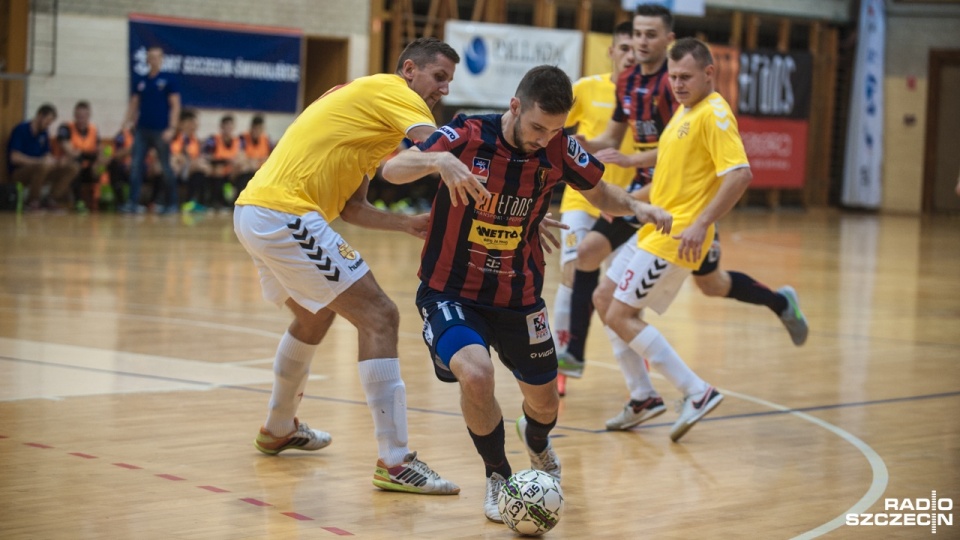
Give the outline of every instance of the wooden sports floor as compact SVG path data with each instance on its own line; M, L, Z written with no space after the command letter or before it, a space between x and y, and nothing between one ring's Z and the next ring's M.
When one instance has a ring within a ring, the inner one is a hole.
M411 445L434 468L463 487L459 497L426 497L380 492L371 485L377 446L355 365L356 331L338 320L315 358L300 418L333 434L334 444L321 452L262 456L252 446L269 398L272 355L290 316L262 300L254 267L234 237L231 216L0 215L0 539L146 539L329 538L511 538L513 532L483 517L484 471L460 417L457 387L436 381L422 341L414 300L421 242L410 237L337 225L401 309L400 361L407 386ZM632 432L605 432L603 420L617 413L627 398L624 383L598 324L592 327L585 378L570 382L553 441L563 463L564 515L549 538L960 538L960 523L941 524L934 537L930 526L848 526L846 515L884 512L884 499L960 498L960 218L880 216L823 211L772 213L740 210L722 222L723 268L746 272L773 287L793 284L812 327L808 343L794 348L778 319L766 308L702 296L689 280L668 314L650 319L697 372L724 392L727 400L677 444L667 438L674 410ZM499 369L497 390L508 423L520 413L520 395L509 373ZM510 423L506 449L516 471L530 465ZM553 254L544 296L551 305L559 274ZM669 403L680 397L661 377L653 379Z

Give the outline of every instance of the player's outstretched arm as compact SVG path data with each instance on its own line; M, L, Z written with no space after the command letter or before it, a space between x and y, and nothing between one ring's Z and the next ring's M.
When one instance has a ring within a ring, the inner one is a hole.
M624 154L616 148L606 148L594 153L595 157L606 164L611 164L627 168L644 168L656 166L657 150L655 149L629 154Z
M413 147L398 154L386 163L382 171L383 178L392 183L401 184L412 182L430 174L439 173L450 192L452 206L458 206L459 201L468 206L471 197L479 203L489 200L490 194L486 189L464 164L450 152L421 152L418 148Z
M672 227L672 215L661 208L637 200L620 187L610 184L601 180L593 189L585 190L580 192L588 201L603 212L613 216L635 215L640 222L654 224L657 229L665 234L669 233Z
M588 140L580 134L574 136L587 151L593 154L605 148L619 148L628 128L628 124L619 122L612 119L609 120L604 132L595 138Z
M345 222L362 227L372 229L405 232L419 238L425 238L429 214L425 214L410 216L381 210L373 206L367 199L367 194L369 183L369 179L365 177L359 188L345 204L340 216Z

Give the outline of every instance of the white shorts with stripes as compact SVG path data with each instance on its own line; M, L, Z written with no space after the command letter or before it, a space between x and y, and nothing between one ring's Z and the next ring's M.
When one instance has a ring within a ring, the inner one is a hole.
M301 306L315 313L326 306L368 272L369 268L359 253L352 249L318 212L312 212L299 216L251 205L244 205L235 207L234 216L235 232L240 242L253 259L259 273L263 297L281 307L288 297Z
M561 268L567 263L577 259L577 248L587 234L592 228L597 218L590 216L587 212L580 210L575 210L566 212L561 215L561 223L568 225L570 229L560 229L560 235L561 245L560 262Z
M649 308L661 315L666 311L675 298L686 277L691 274L691 270L671 263L638 247L634 238L624 245L605 275L618 284L614 294L614 298L637 309Z

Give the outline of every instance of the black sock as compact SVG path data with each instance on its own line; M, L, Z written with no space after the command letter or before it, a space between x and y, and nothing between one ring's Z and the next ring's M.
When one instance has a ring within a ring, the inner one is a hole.
M592 294L598 284L600 271L585 272L577 270L575 273L572 291L570 312L569 337L567 352L580 360L584 360L584 351L590 323L594 308L592 301Z
M729 272L732 284L727 297L735 299L742 302L761 305L765 305L773 311L778 316L787 308L788 304L787 299L782 295L771 290L764 285L756 281L751 277L745 274L737 272Z
M549 442L549 433L555 427L557 419L555 418L550 424L543 424L536 421L524 410L527 425L526 430L526 442L530 449L537 453L543 452L546 448Z
M478 435L467 429L477 450L484 462L486 477L490 477L493 472L497 472L505 479L509 478L512 473L510 465L505 454L505 435L503 418L490 434L484 435Z

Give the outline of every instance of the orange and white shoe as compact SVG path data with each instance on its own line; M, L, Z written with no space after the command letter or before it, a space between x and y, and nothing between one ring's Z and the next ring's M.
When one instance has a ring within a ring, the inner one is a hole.
M322 431L310 429L306 423L301 423L298 419L294 418L295 431L283 437L277 437L270 433L265 427L261 427L259 433L254 442L255 447L264 454L274 455L289 449L295 449L307 451L313 451L321 449L329 445L332 441L331 434Z

